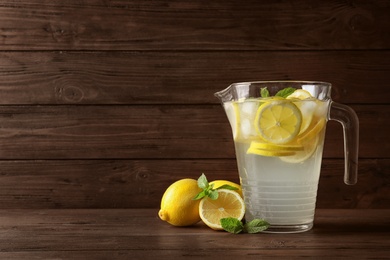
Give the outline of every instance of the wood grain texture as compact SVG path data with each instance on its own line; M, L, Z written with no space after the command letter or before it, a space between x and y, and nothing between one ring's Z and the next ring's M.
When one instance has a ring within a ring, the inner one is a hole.
M0 210L0 227L2 231L0 257L7 259L38 259L57 258L64 259L99 258L131 259L176 258L197 258L214 259L218 257L228 258L234 256L241 258L258 259L272 259L276 257L294 259L321 258L328 257L332 259L355 258L385 259L388 255L390 243L388 239L390 228L390 210L317 210L314 222L314 228L307 232L299 234L249 234L235 235L224 232L216 232L200 223L194 226L180 228L172 226L158 219L156 209L133 209L117 210L108 209L98 210L43 210Z
M276 257L294 259L308 259L318 256L318 258L344 259L356 254L360 258L365 259L369 258L378 259L386 259L390 252L387 248L379 249L362 248L346 249L338 248L334 250L328 248L324 249L290 249L276 250L277 246L272 243L274 248L222 250L216 256L212 250L180 248L159 250L128 250L124 249L118 250L84 250L86 251L74 250L33 251L9 252L0 252L0 257L7 259L27 260L34 259L72 259L76 260L81 259L83 260L88 258L95 259L154 259L158 258L189 259L197 258L208 259L215 259L215 257L236 258L245 257L245 259L275 259ZM273 243L283 245L283 241L276 241ZM254 240L252 243L256 243Z
M346 186L342 183L343 161L343 139L341 125L329 121L325 145L323 170L318 197L318 206L325 208L389 208L389 163L390 147L388 115L390 111L388 77L390 70L390 4L384 0L321 1L247 1L244 5L239 1L163 0L142 1L106 0L71 1L3 0L0 7L0 208L110 208L157 207L162 193L171 182L189 175L196 179L202 171L220 178L237 179L233 142L227 120L222 108L213 94L234 82L258 80L315 80L333 83L332 96L335 101L349 105L356 110L360 120L360 181L357 186Z
M309 80L326 81L333 83L332 96L334 100L342 103L387 104L390 93L387 82L390 71L390 51L328 51L318 52L314 51L276 52L255 51L203 52L176 52L0 52L0 89L2 97L0 101L1 105L18 104L200 104L219 103L212 93L223 89L234 82L257 80Z
M6 209L33 208L158 208L164 191L172 183L183 178L190 178L197 179L202 173L206 174L209 180L226 179L239 183L237 168L235 159L213 160L190 160L44 160L0 161L0 208ZM390 159L369 159L361 160L359 167L359 181L355 186L348 186L343 183L344 163L343 159L324 159L319 186L317 202L317 208L387 208L390 202L389 175Z
M163 158L169 159L176 158L186 159L209 158L234 158L234 151L233 140L229 124L223 110L220 105L181 105L169 106L162 105L158 106L6 106L0 107L0 118L1 122L0 137L0 159L70 159ZM361 135L360 158L380 158L390 154L390 144L388 132L389 124L387 117L390 112L390 106L382 105L362 105L353 107L357 112L361 122L360 129ZM335 122L330 122L328 126L325 144L325 157L343 157L343 138L341 126ZM376 129L376 134L372 135L372 129Z
M154 1L65 1L11 1L7 0L0 5L0 23L2 27L0 34L0 50L151 50L186 50L201 49L219 50L223 49L256 50L359 49L388 49L390 45L389 36L390 20L388 15L390 7L387 1L378 0L372 1L357 0L353 1L296 1L287 3L282 1L268 2L249 0L244 5L236 1Z

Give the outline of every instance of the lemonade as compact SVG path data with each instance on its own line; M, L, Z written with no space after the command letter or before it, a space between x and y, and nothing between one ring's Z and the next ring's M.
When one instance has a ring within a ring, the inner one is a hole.
M345 163L344 178L345 184L354 185L357 181L359 141L359 120L355 112L348 106L335 102L331 98L331 84L326 82L312 81L256 81L234 83L214 95L221 101L231 126L235 145L237 161L246 210L245 216L246 222L255 219L263 219L270 224L266 232L289 233L308 231L313 225L318 184L320 172L326 124L328 120L335 120L343 126Z
M311 229L313 222L324 140L326 120L328 111L329 100L320 100L314 97L309 93L302 90L298 90L284 98L280 97L250 98L235 101L225 102L224 107L232 127L238 168L246 207L245 220L250 221L256 218L264 219L270 223L269 232L286 232L290 229L295 231Z

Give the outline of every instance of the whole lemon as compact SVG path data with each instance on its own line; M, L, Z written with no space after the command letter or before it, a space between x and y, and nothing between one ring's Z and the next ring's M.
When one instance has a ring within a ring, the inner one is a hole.
M237 188L237 190L233 190L238 193L243 198L242 190L240 185L236 183L226 180L215 180L209 183L210 184L214 184L213 188L216 189L223 185L229 185L233 187Z
M187 226L195 224L201 220L199 213L199 206L200 200L192 200L198 193L202 191L198 186L197 180L191 179L182 179L175 182L169 186L163 195L161 202L161 208L158 214L161 219L175 226Z

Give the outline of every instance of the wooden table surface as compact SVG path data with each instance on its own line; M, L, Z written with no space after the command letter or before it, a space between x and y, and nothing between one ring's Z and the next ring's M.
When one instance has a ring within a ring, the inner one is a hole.
M200 223L192 227L178 228L161 221L157 217L158 209L43 209L41 210L0 210L0 259L163 259L202 258L225 259L242 257L260 259L286 256L290 259L308 258L329 258L334 259L352 257L351 259L384 259L390 257L390 209L350 209L317 209L314 228L308 232L296 234L242 234L236 235L221 231L214 231Z

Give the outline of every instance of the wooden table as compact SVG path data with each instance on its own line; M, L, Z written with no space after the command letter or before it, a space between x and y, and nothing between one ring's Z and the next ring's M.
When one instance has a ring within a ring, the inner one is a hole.
M384 259L390 257L390 209L333 209L317 209L314 229L307 232L296 234L242 234L236 235L221 231L214 231L200 223L191 227L179 228L160 221L157 216L158 209L38 209L36 210L0 210L0 259L158 259L180 259L184 258L197 259L209 258L207 259L252 258L261 259L287 256L290 258L340 258L353 257L350 259Z

